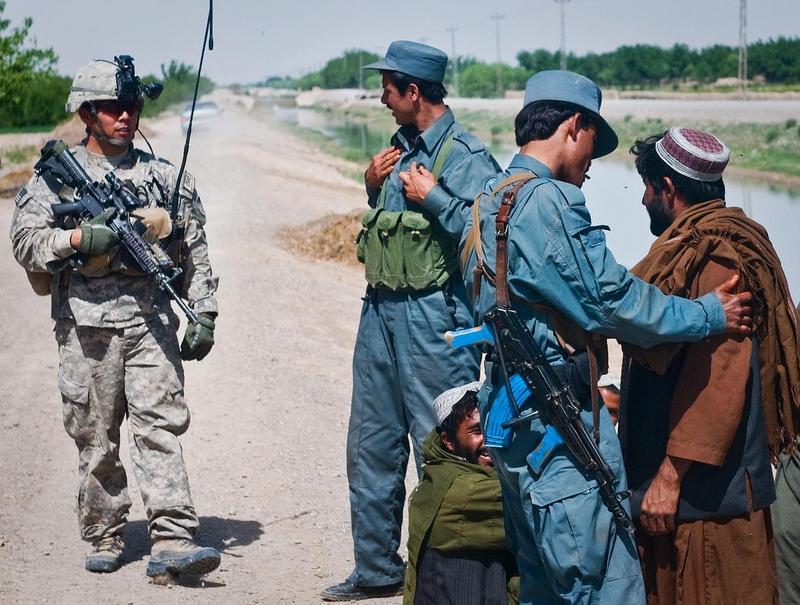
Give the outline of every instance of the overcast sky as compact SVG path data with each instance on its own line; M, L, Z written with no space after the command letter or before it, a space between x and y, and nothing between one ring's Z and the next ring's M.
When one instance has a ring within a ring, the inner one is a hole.
M427 42L451 54L451 34L446 28L455 26L456 53L492 62L497 58L496 26L500 29L500 58L513 65L517 51L545 48L555 52L560 46L560 5L553 0L408 0L404 2L373 0L263 0L216 0L214 7L214 51L206 53L205 74L220 84L256 82L270 75L299 75L322 67L327 60L350 48L362 48L382 55L391 39L409 39ZM4 16L18 26L27 15L34 19L32 30L39 47L52 47L59 56L58 71L71 76L79 66L95 58L110 58L117 54L131 54L136 60L137 74L158 73L160 64L174 59L197 66L209 3L202 0L8 0ZM718 43L737 46L739 27L739 0L569 0L565 6L567 50L578 54L607 51L624 44L648 43L667 47L679 42L696 48ZM748 0L748 41L786 36L800 36L800 0Z

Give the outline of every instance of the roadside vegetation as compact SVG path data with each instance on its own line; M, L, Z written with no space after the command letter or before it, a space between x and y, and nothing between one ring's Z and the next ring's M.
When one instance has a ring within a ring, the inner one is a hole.
M602 86L626 89L702 92L715 91L735 91L738 68L738 47L715 45L695 50L682 43L669 48L640 44L622 46L609 53L567 54L568 69L587 75ZM470 56L460 56L450 61L445 83L451 91L465 97L503 97L508 90L522 90L528 77L541 70L558 69L560 65L560 53L537 48L531 51L522 51L517 54L517 65L481 62ZM748 45L748 62L750 77L749 90L780 92L800 90L800 37L763 40ZM378 55L355 48L327 62L323 68L296 79L276 76L264 79L262 86L308 90L314 87L327 88L380 88L380 79L376 73L362 73L361 67L379 59ZM456 66L458 71L459 91L455 86Z
M789 119L782 123L767 124L755 123L722 123L682 121L684 126L713 131L731 148L731 168L783 175L800 178L800 122L796 119ZM336 113L340 119L343 115L349 122L348 126L331 127L328 135L295 126L294 130L306 138L310 138L326 152L361 164L386 144L390 135L396 127L389 113L377 106L368 110L362 106L337 108ZM493 149L511 149L515 147L512 118L505 114L499 114L486 110L463 110L458 110L458 118L465 128L477 136ZM621 119L610 122L621 140L615 155L627 158L628 150L635 141L666 130L670 125L659 119L637 120L630 114ZM367 133L360 137L351 132L361 128ZM356 181L362 178L361 171L355 171Z
M30 34L32 19L26 18L21 25L13 27L9 19L2 18L7 2L0 0L0 134L20 132L46 132L69 117L64 107L73 77L61 75L57 72L58 57L52 48L39 48ZM144 82L159 80L164 84L164 91L159 100L146 102L143 115L152 116L191 100L197 73L193 67L173 60L167 65L162 64L160 78L153 75L141 77ZM200 87L200 94L208 92L214 87L212 80L202 77ZM3 160L10 160L7 151Z

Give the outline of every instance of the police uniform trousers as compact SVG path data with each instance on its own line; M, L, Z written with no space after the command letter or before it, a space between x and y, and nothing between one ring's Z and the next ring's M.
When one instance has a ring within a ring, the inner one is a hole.
M472 323L464 285L458 274L442 288L410 293L400 293L385 289L369 288L363 305L353 359L353 392L347 444L347 462L355 568L349 580L359 586L380 586L403 582L405 566L397 552L401 538L401 526L406 493L405 478L410 449L408 438L410 434L418 471L421 463L420 444L436 424L432 408L433 399L447 389L476 380L479 374L479 352L477 348L451 349L442 336L448 330L470 327Z
M538 420L529 425L522 425L515 430L509 448L488 448L501 481L507 539L516 557L520 575L520 604L533 605L579 604L584 605L642 605L646 600L634 541L626 532L621 533L599 495L596 483L584 477L576 468L564 445L557 446L542 469L530 467L528 459L539 439L534 433L544 427ZM600 451L617 478L615 490L626 490L626 481L619 443L606 408L600 407ZM583 423L591 431L592 417L590 406L582 408Z
M177 319L163 320L156 316L149 316L141 324L117 329L79 326L71 319L58 319L56 330L60 358L59 385L62 394L64 426L79 450L78 515L82 537L89 541L122 532L131 503L127 489L127 476L119 458L121 423L127 414L129 434L128 442L136 479L145 507L150 535L152 539L191 538L199 524L191 499L186 471L178 436L187 430L190 418L183 392L183 374L176 335Z
M780 605L800 605L800 453L790 454L785 453L781 455L776 477L776 487L777 499L772 508L772 517L779 584Z

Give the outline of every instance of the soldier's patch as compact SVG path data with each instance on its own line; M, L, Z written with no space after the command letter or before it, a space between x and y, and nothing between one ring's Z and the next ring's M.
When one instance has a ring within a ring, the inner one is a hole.
M189 173L185 171L181 188L183 194L191 198L194 194L195 188L195 178Z
M15 196L15 205L18 207L22 207L30 198L27 191L26 187L22 186Z

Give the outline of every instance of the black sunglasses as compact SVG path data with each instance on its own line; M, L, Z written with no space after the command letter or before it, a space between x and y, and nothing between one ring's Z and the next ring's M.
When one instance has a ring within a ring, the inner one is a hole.
M116 100L94 101L95 110L117 117L124 113L131 115L140 112L143 106L143 101L140 99L132 101L120 101Z

